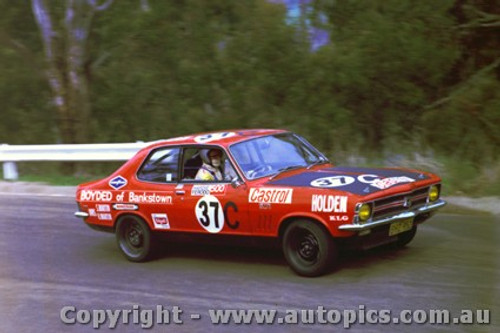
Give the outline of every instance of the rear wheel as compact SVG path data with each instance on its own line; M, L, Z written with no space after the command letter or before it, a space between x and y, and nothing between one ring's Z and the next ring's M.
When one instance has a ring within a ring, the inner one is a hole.
M118 220L116 228L116 238L118 246L127 259L134 262L140 262L148 260L151 256L153 251L153 236L147 224L140 218L136 216L125 216Z
M321 226L311 221L303 220L297 220L288 225L283 235L283 241L282 243L284 255L289 265L297 274L310 277L319 276L332 266L338 255L338 250L330 234Z

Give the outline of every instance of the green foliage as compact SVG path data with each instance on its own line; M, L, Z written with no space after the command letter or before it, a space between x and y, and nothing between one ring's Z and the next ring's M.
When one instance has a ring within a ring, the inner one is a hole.
M144 14L117 8L103 16L100 20L110 20L110 25L101 24L106 30L97 30L98 38L106 49L94 51L96 55L110 51L109 60L99 68L93 88L95 99L95 132L104 135L96 140L124 140L118 135L123 135L133 139L152 139L217 128L275 126L286 125L281 117L293 103L288 102L300 91L300 81L306 74L305 67L308 55L308 44L296 39L295 29L284 24L285 12L283 7L263 1L255 2L234 2L230 1L206 2L187 1L176 3L163 2L150 13ZM109 131L110 121L113 127L122 127L132 123L136 125L124 133L113 133ZM101 122L111 110L120 110L120 119ZM113 50L109 51L109 43L113 44Z
M254 0L234 1L230 0L150 1L151 11L142 11L139 1L115 1L110 9L99 13L94 19L88 45L86 67L90 81L92 112L89 136L93 142L121 142L153 140L202 131L236 128L263 127L288 128L305 136L335 161L348 162L355 156L366 156L369 161L410 151L430 151L451 161L464 161L448 175L452 182L459 182L460 175L489 174L498 161L500 142L500 99L499 66L493 66L500 57L499 27L481 27L481 13L500 14L500 6L481 1L469 0L418 1L402 0L312 1L302 20L287 20L286 7L278 1ZM29 3L0 0L0 86L0 143L54 143L59 141L56 116L43 70L43 49ZM330 43L312 52L305 23L308 19L330 32ZM62 2L54 15L61 24L64 7ZM472 177L481 183L484 177Z
M54 141L54 122L51 116L50 107L47 103L49 95L47 84L40 66L43 62L43 57L41 51L33 51L30 47L40 47L39 36L29 8L26 4L11 6L10 2L0 0L0 10L3 14L0 18L0 143L19 144L50 143ZM27 22L20 25L19 22Z
M445 1L436 9L436 1L421 1L417 3L408 1L358 1L356 2L339 2L327 9L332 21L332 44L330 61L335 69L334 91L338 91L337 96L347 109L355 110L359 127L364 134L365 143L372 149L379 149L383 145L391 142L392 138L407 139L414 135L415 125L421 114L422 106L430 102L434 97L434 92L438 90L443 78L449 71L457 54L453 39L451 28L452 21L446 11ZM341 18L339 12L346 15Z
M426 125L427 140L435 147L441 151L458 158L465 157L476 167L493 162L500 154L500 105L500 83L492 75L478 78L443 107L427 111L423 118Z

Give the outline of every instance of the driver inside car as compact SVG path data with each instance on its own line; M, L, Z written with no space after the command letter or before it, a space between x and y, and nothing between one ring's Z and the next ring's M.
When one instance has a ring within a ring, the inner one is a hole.
M218 181L223 180L222 167L222 151L219 149L202 150L200 154L202 159L203 163L201 167L198 171L195 178L196 180L211 181Z

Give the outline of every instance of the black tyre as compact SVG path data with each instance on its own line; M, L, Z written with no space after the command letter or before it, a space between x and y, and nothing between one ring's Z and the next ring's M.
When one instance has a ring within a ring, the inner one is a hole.
M398 239L397 240L394 244L394 247L399 248L401 248L405 246L412 241L416 234L417 230L417 226L412 226L414 227L410 230L405 232L398 235Z
M313 277L321 275L328 269L332 267L338 256L338 250L330 234L321 226L311 221L303 220L297 220L288 225L283 235L282 244L284 255L290 267L298 274L304 276Z
M153 236L147 224L140 218L136 216L126 216L119 219L116 226L116 238L118 246L127 259L133 262L142 262L148 260L151 256L153 252Z

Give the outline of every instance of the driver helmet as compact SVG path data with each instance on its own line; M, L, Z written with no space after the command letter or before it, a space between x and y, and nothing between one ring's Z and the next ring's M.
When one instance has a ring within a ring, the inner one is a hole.
M221 150L216 148L212 148L210 149L205 149L200 152L200 155L204 163L211 165L215 167L220 167L222 164L222 155L223 155ZM214 166L214 159L217 159L217 157L219 162L215 164L219 164Z

